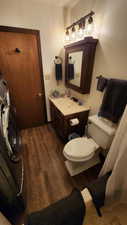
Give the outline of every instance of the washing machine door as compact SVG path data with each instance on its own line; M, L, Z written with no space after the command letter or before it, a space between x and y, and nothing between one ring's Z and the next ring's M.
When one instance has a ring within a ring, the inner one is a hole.
M7 104L6 103L7 98L6 100L7 95L7 92L8 88L7 87L7 83L4 79L0 79L0 100L3 104Z
M4 153L1 153L3 150L2 149L4 146L1 141L0 150L0 210L8 217L8 219L12 220L12 222L14 222L13 219L15 219L16 214L18 215L19 211L21 213L25 208L25 204L21 191L19 190L19 186L10 168L9 164L3 154ZM15 172L17 169L18 168L15 168ZM15 164L13 164L17 166L19 165Z
M2 129L3 137L4 137L8 152L9 158L12 154L13 156L13 151L9 141L8 135L9 137L8 133L9 121L9 113L10 107L6 105L6 106L3 107L2 114Z
M0 154L0 192L4 194L3 195L7 198L9 202L11 202L15 194L16 197L18 190L15 183L10 171L6 163L6 162L3 157L1 153Z
M3 129L2 118L2 109L3 107L1 103L0 104L0 129L1 133L3 133Z
M9 116L8 127L8 137L10 145L12 149L13 153L18 153L20 151L21 147L21 139L20 132L17 126L15 118L13 114L13 113L10 112Z

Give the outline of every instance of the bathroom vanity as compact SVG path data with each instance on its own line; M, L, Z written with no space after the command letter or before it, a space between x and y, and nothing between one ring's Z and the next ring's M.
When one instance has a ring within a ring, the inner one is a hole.
M78 105L78 103L74 101L67 97L55 98L51 98L50 96L49 100L50 104L51 116L52 124L58 135L65 141L69 140L68 139L68 135L74 132L75 132L82 136L83 135L84 135L85 130L85 126L87 122L90 108L86 106L82 105ZM78 119L79 123L78 124L73 126L71 124L71 120L74 119Z

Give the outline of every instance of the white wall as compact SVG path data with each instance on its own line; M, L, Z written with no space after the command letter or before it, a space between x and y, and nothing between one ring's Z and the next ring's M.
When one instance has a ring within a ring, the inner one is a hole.
M50 90L56 87L56 84L54 72L54 65L53 61L55 55L59 55L63 54L64 36L64 30L63 11L62 7L58 7L51 5L46 4L42 4L41 2L33 0L29 1L29 0L5 0L0 2L0 24L3 25L21 27L35 29L39 29L41 33L41 37L42 55L43 65L45 84L46 95L47 97L50 92ZM48 114L48 119L49 117L49 111L48 102L47 100Z
M97 112L101 103L103 94L97 91L96 90L96 86L97 82L96 77L101 74L107 77L112 77L124 79L127 79L127 31L126 27L127 15L127 1L123 0L80 0L78 4L73 8L71 10L71 23L78 19L92 10L96 13L94 21L95 21L95 36L98 36L99 42L97 48L94 67L93 76L90 95L81 95L77 93L72 91L75 96L79 97L89 103L92 107L92 114Z

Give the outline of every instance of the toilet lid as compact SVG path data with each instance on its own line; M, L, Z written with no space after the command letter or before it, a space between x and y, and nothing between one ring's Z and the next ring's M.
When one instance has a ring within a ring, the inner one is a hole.
M66 158L66 156L71 159L71 158L80 159L86 158L90 158L90 156L92 157L94 155L95 151L99 146L95 143L93 139L85 137L81 138L76 138L67 143L64 148L64 152L63 152L65 156Z

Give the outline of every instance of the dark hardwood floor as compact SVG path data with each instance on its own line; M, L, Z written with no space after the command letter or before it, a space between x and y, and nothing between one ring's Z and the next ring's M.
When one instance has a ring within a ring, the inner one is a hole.
M22 131L23 153L25 165L25 174L26 172L25 178L27 201L27 212L28 214L34 211L40 210L57 201L68 195L74 187L78 187L81 191L89 181L90 182L94 179L96 179L101 167L101 165L92 168L74 177L72 177L69 175L64 163L64 157L62 153L64 144L61 140L56 134L50 124L40 127L24 130Z

